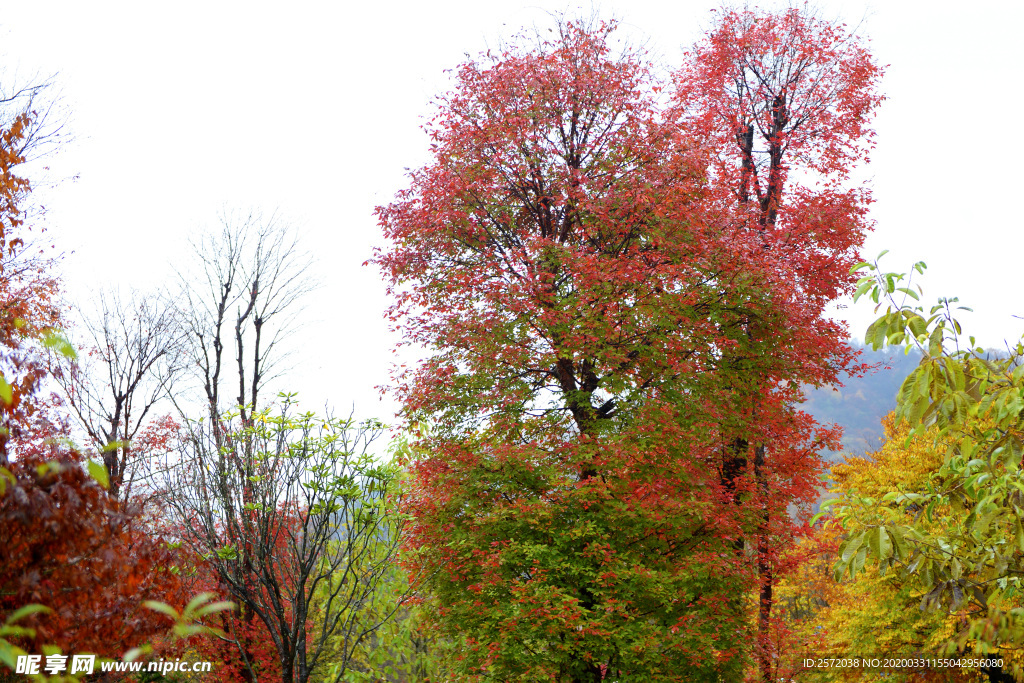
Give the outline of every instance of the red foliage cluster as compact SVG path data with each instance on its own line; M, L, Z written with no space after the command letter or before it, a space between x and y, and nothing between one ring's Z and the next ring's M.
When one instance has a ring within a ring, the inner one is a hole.
M205 636L191 637L182 647L195 655L198 660L218 662L209 676L220 683L244 683L253 679L248 674L250 666L259 680L279 680L281 676L280 658L272 636L266 625L250 611L244 608L222 612L209 625L221 629L230 640ZM200 562L189 568L188 595L209 592L221 596L231 595L228 586L219 580L215 568L208 562ZM245 652L244 656L234 641L239 642Z
M51 440L35 439L17 445L17 458L7 466L14 478L0 500L0 585L0 618L26 604L42 604L53 611L18 623L36 629L36 637L24 646L37 652L42 645L56 645L66 652L90 652L116 657L168 630L167 619L141 605L144 600L179 603L181 584L172 569L179 560L161 539L151 537L130 507L112 500L105 489L84 470L82 457Z
M58 288L56 278L48 271L50 260L25 253L23 238L19 234L24 222L19 204L30 188L27 180L16 175L14 168L24 160L17 150L29 123L28 116L22 115L17 118L9 129L0 132L0 365L0 375L10 390L10 396L0 400L0 465L5 460L7 440L17 434L21 424L35 412L30 397L35 393L41 380L46 374L45 362L28 341L36 339L56 325L60 315L55 302Z

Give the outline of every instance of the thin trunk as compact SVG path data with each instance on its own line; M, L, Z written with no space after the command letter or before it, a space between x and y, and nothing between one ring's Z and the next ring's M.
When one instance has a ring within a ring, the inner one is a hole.
M768 142L769 163L767 184L763 192L758 182L753 146L754 132L753 126L743 123L736 135L741 155L741 176L737 195L742 206L751 202L750 188L752 183L758 200L758 225L762 233L775 227L782 199L785 177L783 158L785 152L783 135L788 121L788 104L786 90L782 89L773 99L771 106L771 133ZM771 635L771 616L774 599L773 591L775 579L771 554L768 504L770 487L765 466L766 443L755 445L753 467L757 497L763 507L757 530L758 609L756 653L761 683L772 683L774 657ZM747 442L737 438L733 446L733 458L723 465L723 478L728 474L732 476L746 466L746 458L741 459L739 453L746 450ZM747 325L747 337L752 340L758 337L755 325ZM727 490L734 489L730 481L726 481Z
M771 632L771 613L773 606L773 593L774 581L773 566L769 541L769 526L770 519L767 506L767 497L769 493L768 481L765 471L765 445L760 445L755 448L754 470L755 480L764 508L757 538L759 593L757 650L761 679L763 683L771 683L773 679L773 658Z

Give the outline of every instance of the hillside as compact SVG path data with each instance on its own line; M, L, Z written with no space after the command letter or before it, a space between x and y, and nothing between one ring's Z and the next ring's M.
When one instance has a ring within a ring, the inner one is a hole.
M880 446L882 435L881 418L894 408L896 395L903 381L920 362L921 354L916 349L905 355L901 348L892 348L876 351L854 344L861 352L861 360L876 368L861 377L846 378L842 386L807 389L807 400L801 408L822 423L837 423L844 428L843 444L846 453L862 457ZM831 461L841 460L844 454L831 452L826 458Z

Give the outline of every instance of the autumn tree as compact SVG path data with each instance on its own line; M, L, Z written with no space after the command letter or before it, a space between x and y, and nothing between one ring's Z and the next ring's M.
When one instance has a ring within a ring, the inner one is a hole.
M896 680L978 680L978 670L965 666L955 669L929 667L925 662L947 656L946 644L963 626L970 614L965 608L953 611L922 609L922 599L928 594L912 576L900 571L891 571L859 563L854 572L837 582L833 579L833 565L839 557L839 547L850 548L846 540L868 530L859 523L861 518L870 519L877 502L906 491L925 490L932 475L942 464L943 456L933 448L931 434L911 437L908 423L897 424L892 413L884 419L885 443L865 458L851 456L831 467L829 499L812 536L801 542L808 559L793 576L784 578L779 587L784 618L793 629L792 651L780 653L789 659L791 671L802 671L802 658L833 654L856 653L860 656L909 657L921 663L912 668L884 672ZM934 508L932 518L917 520L934 531L958 524L969 513L954 507ZM859 680L875 674L871 671L802 672L810 680ZM835 505L853 507L844 527L826 511ZM913 521L917 510L910 506L902 511L905 522ZM1010 652L1000 652L1000 657L1014 658ZM907 550L903 537L896 539Z
M57 300L58 282L52 271L53 261L43 250L31 248L30 224L26 223L26 211L31 201L30 184L24 173L24 164L46 156L53 151L65 132L66 119L53 92L53 79L34 78L27 82L0 70L0 468L7 462L6 442L34 412L33 397L46 373L39 342L55 347L66 343L54 330L61 316Z
M183 423L196 425L205 437L213 438L213 445L192 438L184 443L217 450L228 447L231 430L253 428L252 414L262 409L262 390L279 374L284 356L281 341L294 330L303 295L315 286L309 275L310 256L300 248L297 238L276 216L264 217L256 212L245 214L227 212L221 216L219 230L200 235L192 244L195 257L191 266L178 272L179 287L176 298L184 335L184 355L198 397L181 391L173 398ZM247 523L240 529L238 570L250 593L259 589L258 565L254 560L257 529ZM256 476L260 465L252 459L253 448L235 448L230 464L242 482ZM246 608L241 614L246 623L239 645L245 652L241 659L253 659L245 634L253 631L256 612ZM177 491L173 486L166 488L170 506L178 510L189 508L188 490ZM239 425L221 426L223 415L236 410ZM203 462L204 452L199 450L183 455L184 462ZM253 488L245 485L237 492L244 497L255 494ZM200 522L192 515L176 520L183 525ZM180 474L173 457L167 468L178 479ZM254 500L242 500L241 506L256 504ZM196 402L201 406L198 421L195 412ZM231 591L230 584L223 584L219 590ZM233 494L219 491L225 501Z
M53 331L60 316L56 302L57 284L46 259L24 258L25 229L22 205L29 192L29 182L16 173L16 167L24 162L23 141L32 120L27 114L16 116L10 127L0 131L0 400L0 467L8 461L7 442L34 412L32 400L46 371L40 342L59 342Z
M833 382L851 367L852 353L845 343L845 328L825 315L826 307L849 289L848 268L854 263L867 226L866 211L871 195L864 186L849 186L850 172L866 158L874 134L869 122L882 98L876 91L881 73L864 44L843 27L792 8L775 13L756 10L721 10L710 33L690 51L676 78L677 115L684 130L712 150L709 173L732 217L761 238L764 258L785 262L794 278L790 286L800 301L799 319L792 319L788 334L749 307L773 290L751 279L756 298L740 304L724 324L737 344L726 352L726 361L771 381L799 376L817 386ZM768 533L758 534L760 669L764 682L772 681L769 635L778 548L772 548ZM762 442L739 430L727 447L733 453L726 469L730 473L744 470L752 458L753 474L765 496L773 495L766 471L775 450L770 440ZM752 415L762 411L760 390L735 392Z
M394 489L398 468L377 461L370 447L382 433L382 426L373 422L358 424L350 419L318 419L310 414L293 415L294 406L286 399L278 414L247 411L244 418L238 411L215 422L190 422L177 466L171 470L169 506L178 522L180 539L192 553L205 559L231 598L262 625L275 650L277 670L285 683L306 683L320 666L319 680L342 681L357 647L399 608L399 600L372 616L360 608L378 591L391 570L404 523L394 509L400 501ZM242 635L252 627L252 618L228 625L251 681L257 679L255 660L260 655ZM326 652L332 652L329 672Z
M869 297L886 311L866 330L865 342L878 348L886 344L913 344L921 352L921 364L905 379L897 397L896 418L908 424L914 436L931 438L931 446L943 459L922 487L894 491L869 505L855 498L834 510L846 528L855 522L860 530L848 536L836 561L836 577L856 571L872 560L912 581L925 592L924 608L963 611L970 617L946 646L949 652L970 648L983 654L1024 645L1024 611L1020 576L1024 568L1024 529L1022 523L1021 459L1024 454L1024 339L1008 346L1005 355L993 356L962 331L956 298L940 298L933 307L920 304L921 289L910 286L912 277L924 273L925 264L918 262L910 274L882 271L876 262L856 264L861 276L856 297ZM936 510L964 510L945 525L934 525ZM1010 674L996 668L985 671L991 681L1010 680Z
M133 506L118 504L86 467L84 457L62 445L62 433L38 415L11 443L17 458L10 464L0 501L0 544L5 549L0 559L0 620L26 604L41 604L49 609L18 623L34 630L33 636L20 642L27 650L39 652L42 645L57 646L65 652L90 652L117 657L167 631L165 619L142 605L146 599L178 604L182 585L171 569L179 559L161 539L152 536Z
M74 414L101 458L108 472L111 496L128 499L138 478L148 477L147 437L160 430L155 411L159 402L166 397L183 370L183 331L174 309L157 297L133 294L126 299L114 292L99 295L95 311L78 310L82 338L78 353L73 359L54 354L53 376L62 391L64 403Z
M759 534L778 540L791 533L786 504L809 499L818 465L816 449L836 434L815 431L813 420L794 411L799 382L830 382L851 356L840 341L842 328L822 320L824 304L848 286L847 267L862 233L854 226L822 220L778 229L758 228L731 191L708 123L660 111L655 96L662 89L638 54L611 56L608 24L590 28L563 21L553 38L468 62L457 69L455 89L440 100L430 127L433 162L411 175L411 186L377 214L392 246L377 256L396 302L389 313L409 343L430 348L430 357L397 377L407 420L427 420L435 429L412 464L412 566L422 568L438 601L436 619L448 633L466 637L465 669L498 677L641 680L728 676L746 656L745 611L736 597L752 584L744 543ZM750 444L771 444L772 460L760 464L760 488L735 451L721 446L739 435ZM747 334L755 318L763 334Z

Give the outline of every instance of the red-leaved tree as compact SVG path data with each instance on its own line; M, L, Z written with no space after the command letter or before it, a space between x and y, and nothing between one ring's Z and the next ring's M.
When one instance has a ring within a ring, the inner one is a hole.
M812 499L820 463L816 451L836 438L796 410L801 384L833 381L853 358L842 342L842 326L825 321L823 307L849 285L848 266L862 235L861 225L836 226L827 217L784 230L759 224L734 192L726 156L710 126L679 105L666 116L656 102L661 87L638 54L612 55L607 41L612 24L587 28L563 21L555 37L464 64L431 125L433 162L411 175L411 186L377 214L392 246L377 256L396 301L389 314L410 344L426 346L432 355L397 378L406 419L430 423L412 465L410 561L436 599L435 621L462 646L463 668L503 679L529 677L579 681L713 679L738 676L748 653L746 591L758 585L757 568L743 548L765 557L794 534L786 506ZM747 444L755 444L759 456L748 463Z
M0 131L0 468L7 462L7 443L34 412L33 399L46 372L45 362L37 342L49 334L60 317L56 301L58 288L57 280L49 270L50 262L25 248L26 228L21 205L31 189L28 180L18 175L17 168L24 161L25 135L33 128L32 116L21 114L15 118L10 127Z
M739 342L730 353L730 361L753 371L754 381L737 394L737 407L752 416L765 411L763 390L773 382L797 379L817 385L836 381L843 370L853 369L845 326L827 317L826 307L850 289L849 268L860 259L856 255L868 226L866 212L871 196L865 187L850 183L850 174L872 148L871 119L882 98L876 91L881 72L863 43L836 23L826 22L792 8L774 14L751 10L721 12L715 27L688 55L676 77L675 112L681 130L711 150L711 181L730 216L762 240L762 260L783 264L792 279L781 291L787 291L788 330L741 307L729 322ZM770 636L774 584L781 545L772 542L771 514L765 509L757 541L759 584L759 668L764 683L777 678ZM777 444L738 431L729 443L732 471L744 470L752 451L754 476L763 496L778 496L768 470L779 451ZM766 282L759 297L769 296L772 289Z
M85 470L82 456L64 446L66 434L53 428L40 414L28 424L22 425L20 436L9 442L16 457L7 466L10 476L0 501L0 621L25 604L40 604L51 610L19 621L19 626L35 629L33 638L19 642L26 650L39 652L44 645L54 645L66 652L90 652L118 658L128 649L142 645L167 632L165 617L142 606L145 599L177 604L183 601L180 582L173 569L180 559L162 540L151 535L136 510L111 498L105 488Z

